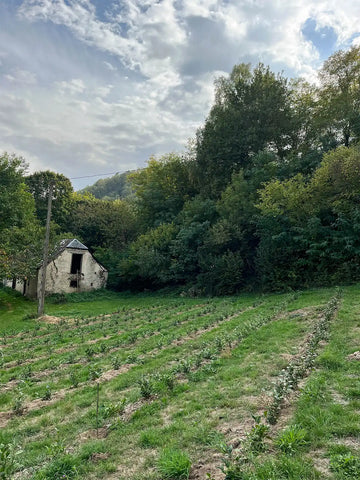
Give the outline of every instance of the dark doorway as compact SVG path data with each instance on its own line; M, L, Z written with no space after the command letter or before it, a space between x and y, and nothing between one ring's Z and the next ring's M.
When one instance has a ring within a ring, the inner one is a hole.
M73 254L72 256L71 269L70 273L73 274L77 274L75 273L81 272L81 266L82 258L82 254Z

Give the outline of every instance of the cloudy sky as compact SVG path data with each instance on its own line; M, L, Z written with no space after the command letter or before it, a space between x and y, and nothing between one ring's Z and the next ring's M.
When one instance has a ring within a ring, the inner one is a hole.
M213 81L217 76L229 73L235 63L261 61L289 77L304 76L313 80L322 61L335 51L360 43L360 0L155 0L0 0L0 150L20 154L29 162L31 171L49 169L62 173L71 178L126 170L144 166L150 155L183 150L189 138L193 137L197 127L203 123L213 100ZM76 189L94 183L99 177L72 180Z

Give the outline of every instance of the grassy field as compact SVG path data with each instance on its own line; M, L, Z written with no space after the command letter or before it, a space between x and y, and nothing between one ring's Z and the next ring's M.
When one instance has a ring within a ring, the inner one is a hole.
M36 304L8 290L0 290L1 393L0 398L0 479L94 479L123 480L198 479L205 480L360 479L360 354L354 353L360 350L360 285L343 288L343 292L327 289L272 295L245 295L221 298L183 298L178 295L143 294L134 295L105 292L83 295L75 294L46 303L47 316L40 320L34 318Z

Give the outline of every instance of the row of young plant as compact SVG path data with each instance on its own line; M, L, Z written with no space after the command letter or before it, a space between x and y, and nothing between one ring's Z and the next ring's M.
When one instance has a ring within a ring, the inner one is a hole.
M315 325L313 330L303 346L301 351L294 360L290 362L287 366L281 373L278 380L275 385L272 395L272 401L267 410L267 414L266 418L268 423L275 424L280 414L282 406L286 397L297 388L299 381L307 375L310 370L314 365L315 360L318 354L317 352L320 341L327 339L329 331L330 324L334 317L338 307L341 297L341 292L339 289L334 296L329 301L321 313L320 319Z
M196 353L193 357L180 360L170 369L166 369L153 375L149 374L141 377L138 381L141 396L145 401L147 405L161 396L162 402L167 391L172 398L183 391L184 386L184 380L193 381L201 381L206 380L206 376L215 374L218 366L217 359L225 348L234 347L245 338L278 316L288 307L288 303L295 299L297 295L289 296L283 304L275 308L271 314L265 315L258 315L237 328L233 328L222 336L216 335L212 340L202 344L204 351ZM156 464L160 473L164 475L170 472L176 472L176 478L187 478L179 475L180 470L184 476L189 474L191 462L187 455L176 449L166 449L161 454ZM134 415L137 411L133 408L139 397L133 399L133 404L123 399L119 402L105 403L100 406L100 420L111 429L116 429L119 424L119 415L124 415L121 422L132 417L127 415L128 410ZM142 408L143 403L139 403L138 408Z
M129 343L133 343L136 339L142 335L151 335L165 329L173 323L177 324L187 321L195 316L200 317L205 316L216 310L222 311L229 306L226 305L217 307L213 306L204 308L200 308L194 307L185 312L176 312L174 322L174 315L165 315L161 320L157 314L155 317L148 317L140 316L137 320L134 316L131 321L126 317L120 320L118 316L113 316L98 321L97 324L81 328L71 327L66 324L58 325L52 335L47 335L45 339L27 340L21 342L22 350L26 344L26 354L23 349L21 357L17 356L21 363L35 356L38 358L41 354L50 353L51 349L68 344L72 348L77 345L81 345L87 341L99 340L105 337L113 336L117 336L119 327L122 326L121 334L126 337L126 332L128 332L129 338ZM15 345L13 350L8 350L3 357L3 363L14 358L14 353L18 352L18 345ZM159 327L155 326L160 323ZM40 349L43 344L44 348Z
M142 343L142 351L145 353L149 350L142 340L146 340L153 336L157 335L155 341L150 342L149 348L160 348L182 338L185 335L193 334L202 329L208 329L228 319L234 312L239 313L238 307L225 306L210 317L203 313L194 317L189 322L189 315L185 318L176 317L169 326L169 321L164 325L149 330L146 326L139 331L124 333L108 340L99 342L96 346L90 344L76 351L72 351L68 354L63 353L57 356L56 364L51 356L52 350L49 351L50 360L44 360L38 359L32 364L27 364L25 367L19 368L14 367L7 370L7 376L8 380L15 379L24 380L36 375L36 371L41 372L47 371L42 376L50 377L51 373L48 369L53 369L57 377L60 369L66 369L70 364L79 363L90 363L94 361L101 361L101 358L113 353L130 345L135 346L139 343ZM115 356L111 363L119 364L120 361L119 356ZM177 327L187 323L185 332ZM35 377L38 382L41 378L41 374ZM167 333L160 335L162 330L166 330ZM5 372L3 375L3 383L6 378ZM131 355L130 351L127 356Z
M234 322L235 326L227 333L222 333L218 330L210 332L212 337L206 341L202 340L198 345L193 345L191 350L195 353L191 355L177 360L172 367L153 373L143 374L136 382L139 387L141 397L145 399L155 398L159 394L164 394L166 390L172 392L179 381L183 384L185 380L195 382L204 380L207 375L215 374L217 366L217 360L222 354L226 350L235 348L247 337L260 328L268 324L279 316L281 312L285 311L291 301L295 300L298 296L297 293L291 295L283 302L278 306L274 308L272 313L264 315L259 314L239 325Z
M157 321L159 317L159 311L147 313L141 312L133 313L135 312L127 312L123 315L116 313L109 315L85 318L82 322L77 318L68 323L63 317L56 325L46 324L46 328L41 328L39 323L35 325L33 330L27 331L26 335L19 338L12 342L8 342L6 337L3 337L3 343L12 354L11 348L15 353L19 346L22 346L24 341L28 342L29 348L43 345L47 346L50 344L63 344L69 341L73 341L75 336L81 337L82 342L85 337L94 332L100 335L106 331L115 332L118 325L123 325L123 328L135 329L145 323L151 323ZM204 307L196 306L189 309L186 313L194 309ZM178 309L174 309L173 314L179 314ZM41 336L38 331L42 332ZM36 353L40 353L38 349Z
M218 337L218 332L210 332L214 338L212 342L199 339L196 344L192 343L187 350L193 351L198 350L195 356L176 361L176 365L171 372L166 371L154 378L148 378L141 375L136 381L132 375L128 382L124 377L127 375L121 375L122 379L123 387L128 388L134 384L138 384L140 388L140 396L147 396L146 390L153 394L162 389L164 385L171 390L175 380L173 376L177 373L182 374L188 374L194 380L204 374L213 372L213 365L205 365L203 371L200 376L196 377L196 371L202 364L214 360L229 343L238 342L250 333L254 328L258 328L269 321L287 306L288 302L295 298L295 295L287 299L285 303L280 306L274 308L272 315L265 316L259 315L253 320L233 330L231 335L222 336ZM15 399L13 407L15 411L21 413L23 409L24 392L19 388ZM72 387L84 386L84 379L79 376L77 372L74 371L70 373L69 379ZM100 377L101 373L101 369L98 365L94 365L88 372L87 381L93 381ZM54 389L47 386L40 391L41 398L47 400L51 398L51 391ZM149 361L147 370L153 370L152 363L153 358L151 354L147 360L143 358L140 362L144 368ZM170 362L167 348L164 363ZM238 319L234 318L231 323L235 324L238 323ZM157 368L159 366L159 355L156 359ZM176 349L173 356L177 357L179 352ZM132 357L132 361L137 360Z
M220 469L225 474L225 480L248 480L258 478L253 470L259 469L271 475L276 467L272 465L263 467L256 459L259 454L271 449L271 443L282 453L288 456L293 455L308 443L307 431L300 425L295 424L287 427L274 436L271 435L271 426L276 424L286 397L297 388L299 381L306 376L314 365L318 352L319 343L328 338L330 324L336 314L341 298L341 292L339 289L321 312L320 320L316 323L310 335L309 335L296 358L282 371L272 393L272 402L262 415L253 415L254 425L250 431L245 434L245 440L237 442L236 448L232 445L222 442L215 447L222 453ZM214 480L210 474L207 474L208 480ZM267 462L265 456L261 461ZM286 465L286 459L281 460ZM304 471L308 466L304 464Z
M23 369L21 378L14 395L13 404L13 411L17 414L23 413L25 408L25 395L50 401L52 393L65 386L69 383L71 388L76 388L84 385L89 382L99 379L109 366L106 362L109 357L104 357L104 363L94 363L87 367L81 371L74 368L70 370L67 378L65 369L56 369L55 373L58 381L57 385L51 384L48 377L46 386L39 386L39 379L34 377L29 364ZM171 335L167 342L157 343L154 350L148 351L143 342L141 351L147 352L147 356L133 350L125 351L121 350L122 358L119 356L112 357L111 362L111 366L115 369L119 369L121 365L129 368L137 364L146 366L147 362L152 360L155 353L160 350L171 345L173 338ZM190 348L191 352L195 349L201 350L194 362L192 359L180 361L178 369L185 372L190 371L191 365L200 365L200 358L202 357L206 360L213 359L221 350L227 342L231 344L231 337L228 335L223 337L216 337L214 343L208 342L200 341L198 347L194 343ZM216 317L215 326L219 326L228 317L224 316ZM233 324L237 319L242 313L238 312L236 317L232 316ZM183 333L179 332L176 338L177 340L183 338ZM232 336L239 337L239 332L235 329ZM178 351L179 343L173 355L178 356ZM33 388L33 381L37 384ZM59 378L59 373L64 374ZM209 324L213 326L213 321ZM201 331L202 336L205 331ZM92 354L88 352L91 358ZM198 331L197 327L194 331Z

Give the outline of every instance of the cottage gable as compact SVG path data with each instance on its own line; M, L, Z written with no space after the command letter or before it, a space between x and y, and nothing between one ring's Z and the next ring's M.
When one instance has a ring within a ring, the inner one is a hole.
M81 292L94 290L106 287L108 273L105 267L95 259L86 246L76 239L63 239L57 246L49 257L46 267L46 277L45 294ZM38 297L40 292L41 282L41 275L43 264L38 269L35 277L25 281L18 281L7 286L15 286L15 288L22 293L31 297Z

